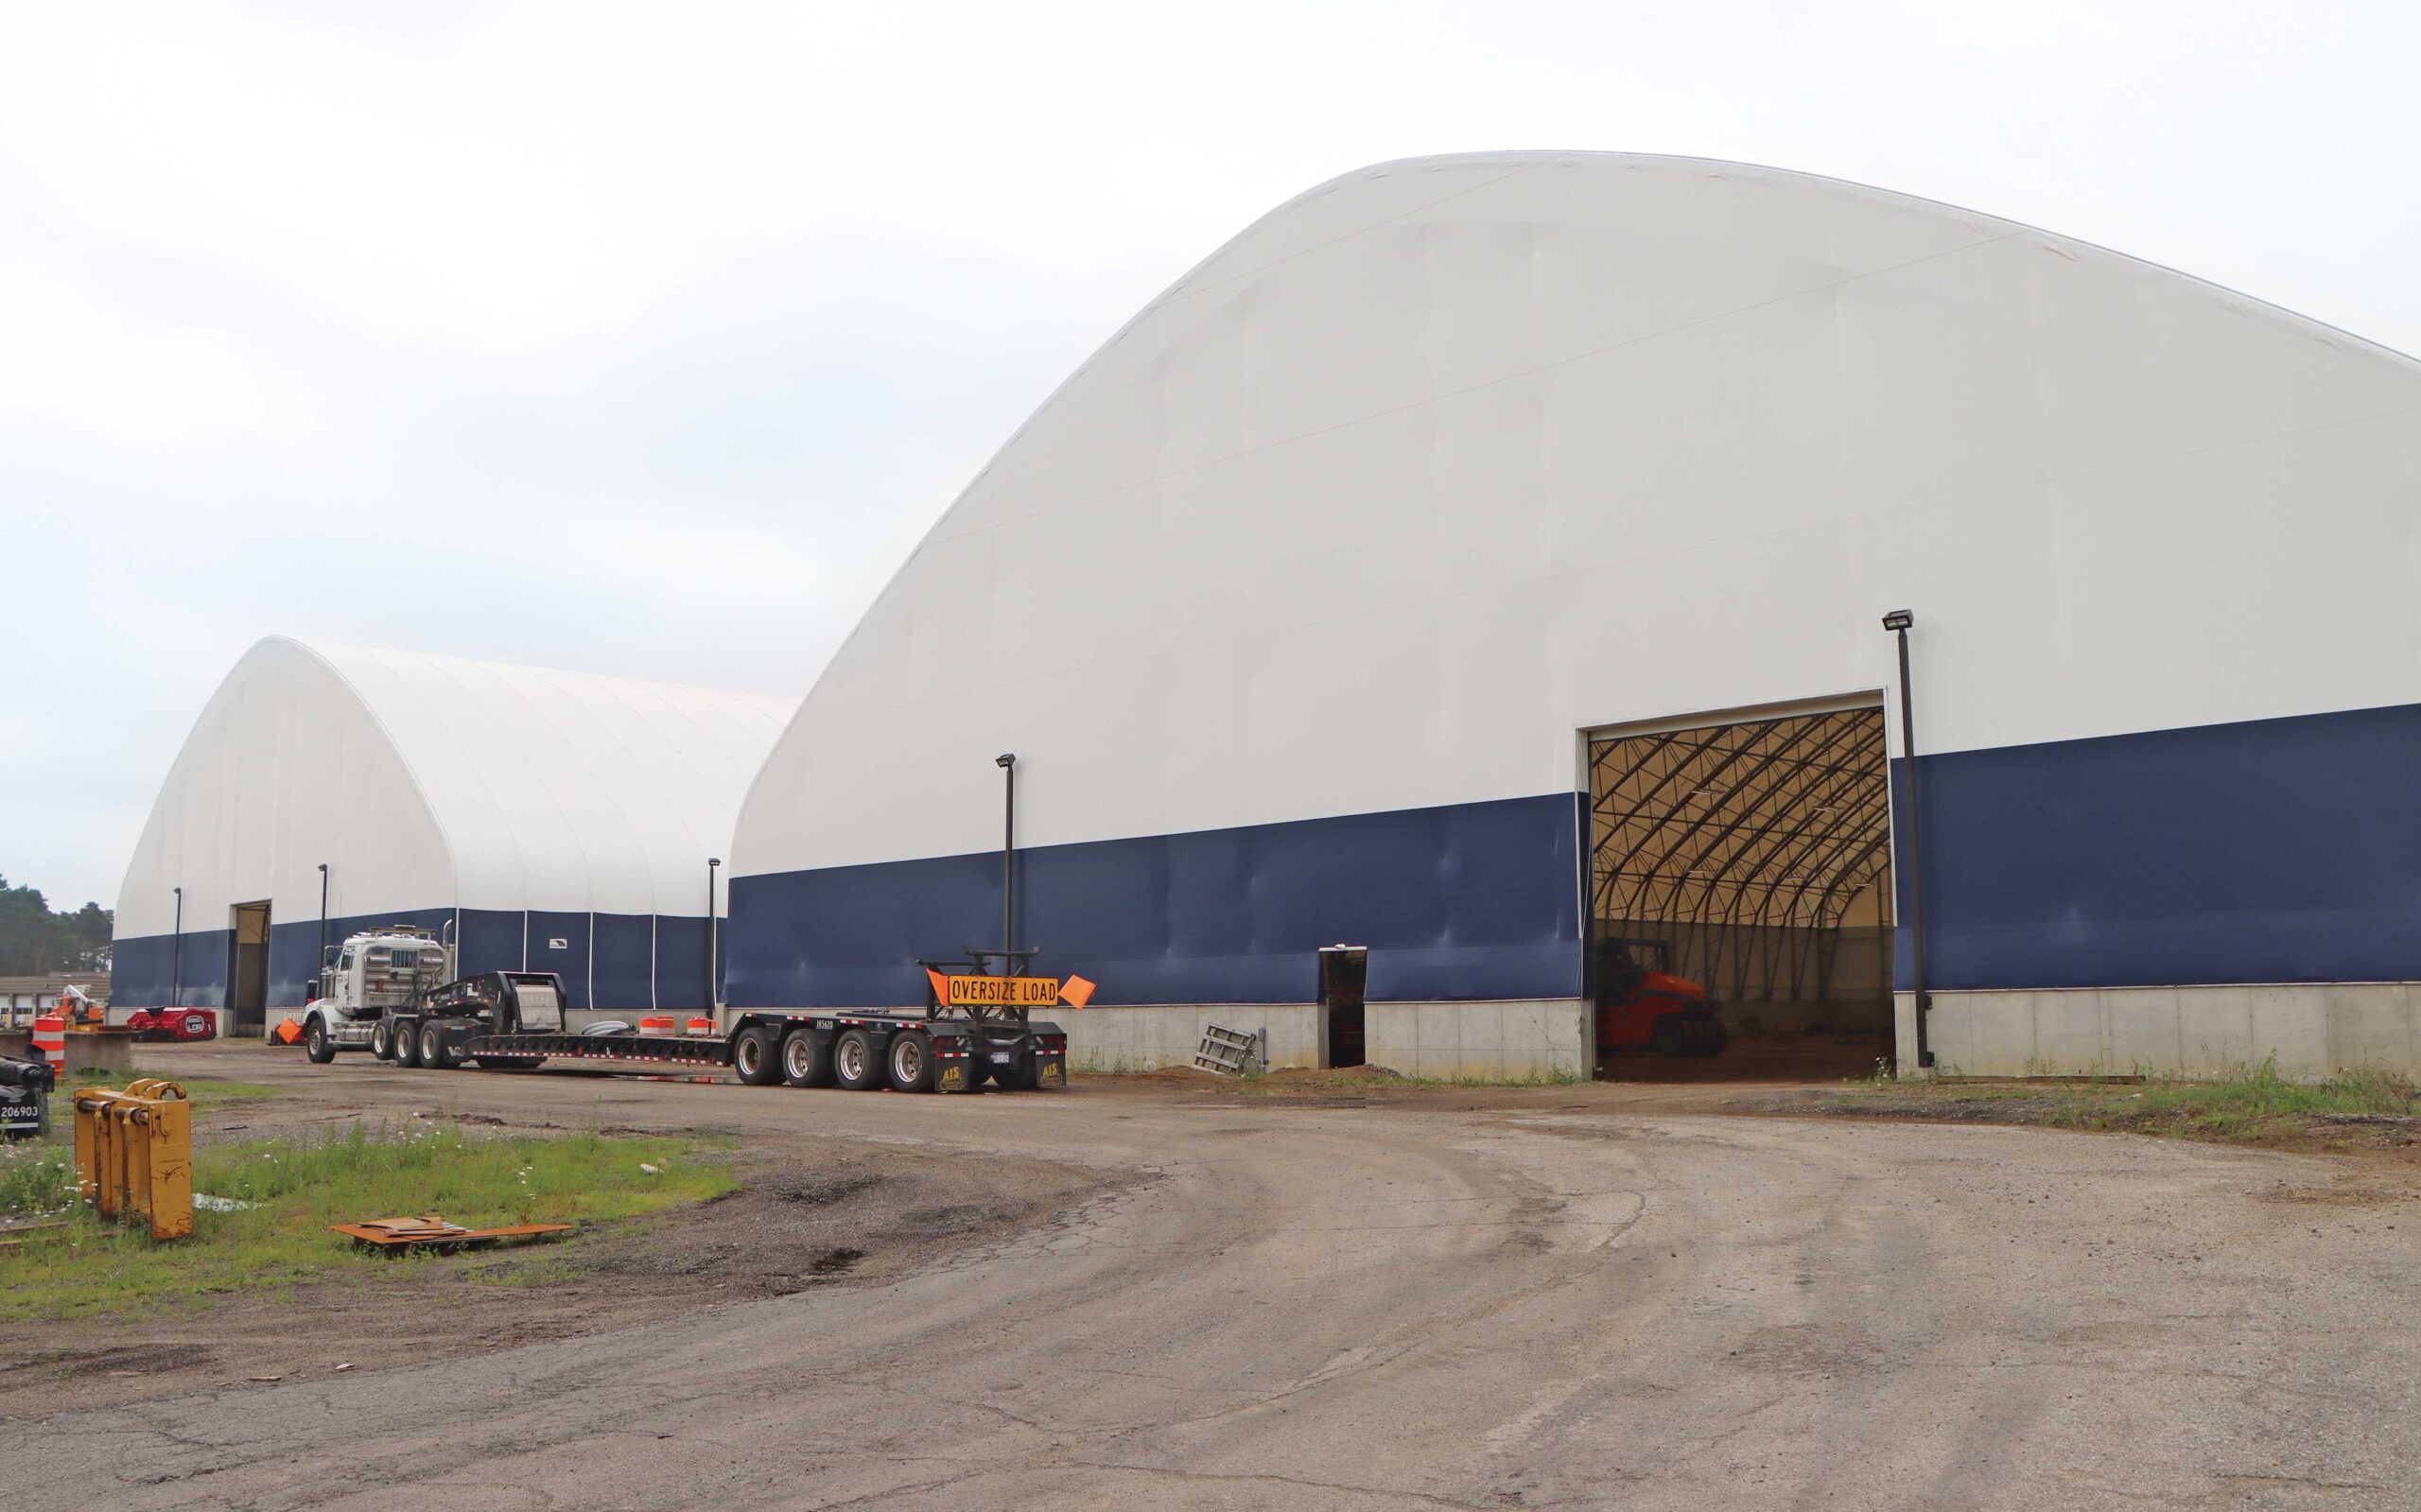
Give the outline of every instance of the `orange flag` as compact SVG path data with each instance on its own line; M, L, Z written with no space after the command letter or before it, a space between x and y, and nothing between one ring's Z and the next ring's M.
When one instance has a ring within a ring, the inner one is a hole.
M1060 995L1063 999L1078 1010L1083 1010L1089 1003L1096 989L1095 983L1080 976L1071 975L1065 979Z

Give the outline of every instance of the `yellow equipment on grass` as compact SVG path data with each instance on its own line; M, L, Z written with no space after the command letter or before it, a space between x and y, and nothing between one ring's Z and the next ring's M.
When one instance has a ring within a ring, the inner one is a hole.
M192 1172L191 1105L182 1086L168 1080L146 1079L133 1082L123 1091L99 1088L80 1089L74 1094L76 1159L81 1195L102 1217L126 1220L141 1216L155 1241L189 1237L194 1231Z

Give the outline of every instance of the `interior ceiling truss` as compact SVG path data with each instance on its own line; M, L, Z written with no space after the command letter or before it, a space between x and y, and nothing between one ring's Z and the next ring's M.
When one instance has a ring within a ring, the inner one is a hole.
M1882 711L1869 708L1603 739L1592 743L1593 879L1597 918L1827 929L1838 926L1850 902L1888 875L1890 860L1885 731Z

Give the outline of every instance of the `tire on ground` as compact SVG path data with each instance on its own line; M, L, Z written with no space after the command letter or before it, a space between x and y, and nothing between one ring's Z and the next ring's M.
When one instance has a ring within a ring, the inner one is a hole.
M329 1034L324 1016L314 1015L305 1033L305 1058L312 1064L323 1065L332 1062L336 1056L336 1048Z
M374 1059L383 1061L392 1059L394 1046L392 1021L382 1017L372 1030L369 1048Z
M829 1050L811 1029L803 1026L792 1030L782 1040L779 1058L781 1079L792 1087L810 1087L827 1085L831 1079Z
M751 1025L740 1032L733 1043L732 1063L735 1073L743 1084L754 1086L773 1086L782 1079L775 1040L772 1030L762 1025Z
M408 1068L416 1067L419 1063L417 1026L412 1020L404 1020L394 1024L392 1033L392 1058L396 1065Z
M863 1030L853 1029L844 1033L834 1043L832 1051L833 1072L838 1086L850 1090L874 1090L885 1086L884 1059L875 1037Z
M1649 1034L1649 1047L1655 1053L1664 1056L1681 1056L1686 1053L1689 1041L1688 1026L1679 1014L1668 1014L1659 1017L1652 1023Z
M419 1064L427 1069L452 1069L454 1062L444 1038L442 1028L438 1023L432 1021L421 1025L417 1044Z
M924 1031L910 1029L894 1035L884 1058L889 1085L896 1090L908 1093L931 1091L935 1080L935 1056L932 1038Z

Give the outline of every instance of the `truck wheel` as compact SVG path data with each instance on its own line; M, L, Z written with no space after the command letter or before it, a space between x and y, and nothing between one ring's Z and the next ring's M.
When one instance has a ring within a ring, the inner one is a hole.
M394 1024L392 1034L392 1061L399 1067L411 1068L419 1065L419 1047L416 1023L407 1018Z
M782 1041L780 1052L781 1078L792 1087L810 1087L827 1085L831 1079L829 1057L826 1047L809 1028L799 1028L792 1031Z
M906 1030L893 1036L886 1058L890 1086L905 1094L930 1091L933 1086L935 1064L932 1043L930 1036L921 1030Z
M417 1059L420 1065L428 1069L453 1069L453 1059L444 1041L440 1025L434 1022L423 1024L419 1032Z
M1029 1052L1020 1054L1017 1060L1007 1065L995 1064L989 1069L992 1079L1005 1090L1037 1090L1039 1086L1035 1058Z
M391 1023L383 1017L374 1027L371 1034L369 1047L374 1060L387 1061L392 1057L394 1049L392 1030Z
M314 1065L326 1065L336 1058L336 1048L329 1036L324 1018L314 1015L305 1033L305 1051L307 1060Z
M838 1084L844 1090L878 1090L885 1083L882 1060L872 1036L862 1030L853 1029L844 1033L835 1042L832 1052L833 1071Z
M1728 1048L1729 1033L1720 1021L1711 1017L1698 1022L1689 1053L1700 1057L1717 1057Z
M732 1064L740 1082L752 1086L772 1086L780 1079L782 1074L772 1032L762 1025L753 1025L742 1030L733 1042Z

